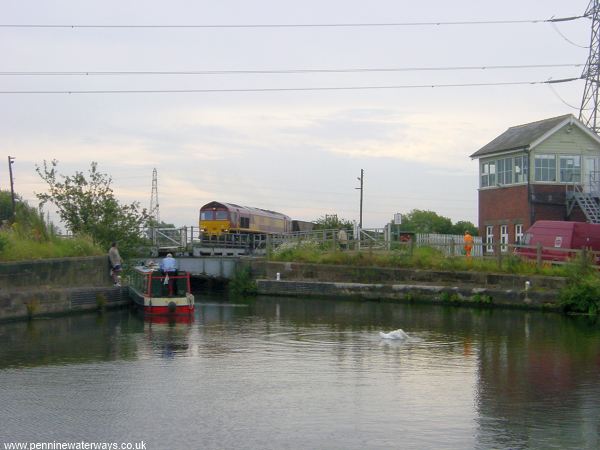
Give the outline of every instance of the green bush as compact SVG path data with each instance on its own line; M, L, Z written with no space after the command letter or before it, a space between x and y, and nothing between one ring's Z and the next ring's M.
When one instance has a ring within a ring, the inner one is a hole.
M559 295L560 304L565 312L576 312L596 315L599 311L600 305L600 280L599 275L595 274L584 274L571 277L566 287L562 289Z
M245 266L237 270L229 282L228 286L231 293L235 295L255 295L257 292L257 287L255 281L252 276L251 270L249 266Z

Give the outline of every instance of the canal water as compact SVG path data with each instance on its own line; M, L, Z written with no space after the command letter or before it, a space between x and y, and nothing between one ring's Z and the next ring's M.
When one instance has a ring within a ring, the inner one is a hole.
M0 324L0 441L38 443L144 443L147 449L587 449L600 449L600 325L585 317L564 317L557 314L373 302L258 297L247 301L204 295L192 323L151 321L127 310ZM382 339L379 334L401 329L409 336L403 340Z

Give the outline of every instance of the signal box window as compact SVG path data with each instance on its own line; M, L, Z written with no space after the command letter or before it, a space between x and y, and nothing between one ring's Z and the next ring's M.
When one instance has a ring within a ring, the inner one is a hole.
M528 169L528 160L526 156L519 156L514 158L514 182L519 183L527 181Z
M512 174L513 166L513 158L506 158L497 160L498 184L505 185L512 184L513 180Z
M581 160L580 156L560 156L560 182L566 182L581 183Z
M496 161L481 163L481 187L495 186L496 182Z
M556 182L556 159L555 155L535 155L535 181L550 182Z

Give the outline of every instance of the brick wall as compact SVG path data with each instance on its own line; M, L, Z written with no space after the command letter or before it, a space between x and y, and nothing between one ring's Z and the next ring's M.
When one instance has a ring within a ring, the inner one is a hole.
M508 225L509 244L516 243L515 224L522 224L525 232L536 220L565 220L585 222L586 218L581 210L576 206L567 218L566 197L565 185L544 185L532 184L530 188L532 201L528 203L528 189L527 185L514 186L491 189L483 189L479 191L479 232L484 242L486 238L486 226L493 226L494 242L498 242L500 237L500 225Z

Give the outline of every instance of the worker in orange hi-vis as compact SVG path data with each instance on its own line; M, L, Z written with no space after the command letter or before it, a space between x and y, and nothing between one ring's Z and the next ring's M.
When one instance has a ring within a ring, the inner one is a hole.
M464 238L464 248L466 257L471 257L471 253L473 245L474 240L471 234L467 231L465 231Z

